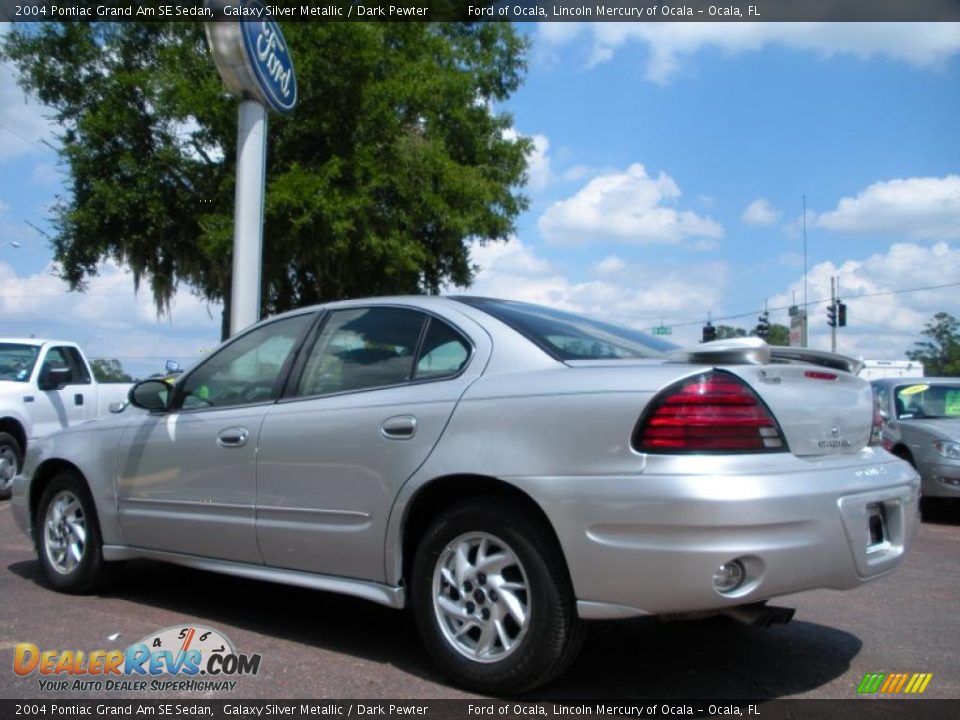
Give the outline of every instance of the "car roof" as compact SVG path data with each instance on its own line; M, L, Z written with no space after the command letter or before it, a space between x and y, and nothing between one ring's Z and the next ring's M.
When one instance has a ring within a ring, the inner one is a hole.
M74 341L62 340L58 339L38 338L0 338L0 343L7 343L27 345L38 347L48 344L65 345L75 346L78 344Z
M893 378L883 378L872 380L872 384L894 385L937 384L953 384L960 383L960 378L956 377L897 377Z

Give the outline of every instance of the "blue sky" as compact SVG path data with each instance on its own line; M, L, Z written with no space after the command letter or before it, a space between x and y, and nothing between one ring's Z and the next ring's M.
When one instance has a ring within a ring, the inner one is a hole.
M676 342L695 343L708 312L715 318L750 313L746 318L721 322L751 327L765 300L775 309L803 299L802 197L807 199L808 299L829 297L830 277L839 274L851 321L839 338L839 350L875 359L902 359L925 322L941 309L960 317L960 285L912 294L899 291L960 281L960 24L596 24L550 23L517 26L532 40L526 84L501 109L513 113L515 131L534 138L527 191L531 202L510 242L474 249L480 271L473 291L540 302L651 327L662 322L673 327ZM61 190L55 155L40 142L52 132L38 106L25 104L7 66L0 67L0 334L55 334L80 340L92 354L118 357L140 373L159 367L167 356L187 361L217 343L220 308L208 308L183 290L170 316L157 320L147 291L134 298L131 279L118 268L106 268L84 297L70 296L50 273L51 250L29 224L43 227L46 207ZM812 347L830 347L824 305L810 306ZM787 324L786 312L774 309L770 320ZM16 239L22 247L1 246Z

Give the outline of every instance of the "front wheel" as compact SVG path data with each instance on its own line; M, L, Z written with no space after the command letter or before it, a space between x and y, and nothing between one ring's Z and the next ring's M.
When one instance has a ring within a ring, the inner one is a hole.
M14 476L19 473L22 465L23 451L15 437L6 432L0 432L0 499L6 499L10 497Z
M457 505L438 518L421 540L414 562L411 583L412 603L417 625L429 654L454 681L470 689L491 694L515 694L548 682L566 669L579 650L583 634L565 564L555 538L539 520L499 500L483 498Z
M58 590L69 593L84 593L94 589L104 577L101 538L93 503L85 483L72 472L64 471L55 476L43 492L39 502L35 524L37 536L37 549L42 570L47 581Z

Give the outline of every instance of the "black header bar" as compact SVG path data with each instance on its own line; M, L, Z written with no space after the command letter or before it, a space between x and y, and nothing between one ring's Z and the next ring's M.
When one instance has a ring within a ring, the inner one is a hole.
M701 0L522 0L491 2L484 0L262 0L265 14L244 13L238 0L226 20L251 20L268 19L305 22L396 21L562 22L566 21L611 22L757 22L810 21L835 22L865 21L902 22L935 21L960 22L960 0L731 0L727 2L708 2ZM213 13L202 0L55 0L0 0L0 21L202 21L214 19Z

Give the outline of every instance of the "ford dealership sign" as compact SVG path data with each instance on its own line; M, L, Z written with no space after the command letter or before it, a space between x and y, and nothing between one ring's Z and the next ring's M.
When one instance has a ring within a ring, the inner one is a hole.
M240 3L221 0L209 1L215 21L206 23L207 36L217 67L227 87L242 98L253 99L279 112L287 113L293 110L297 101L297 83L290 51L278 25L270 19L268 10L258 0L246 0ZM238 17L258 19L233 20Z
M243 41L250 65L256 78L263 97L272 108L281 112L290 112L295 106L297 99L297 84L291 56L279 28L275 22L269 20L258 22L241 22Z

